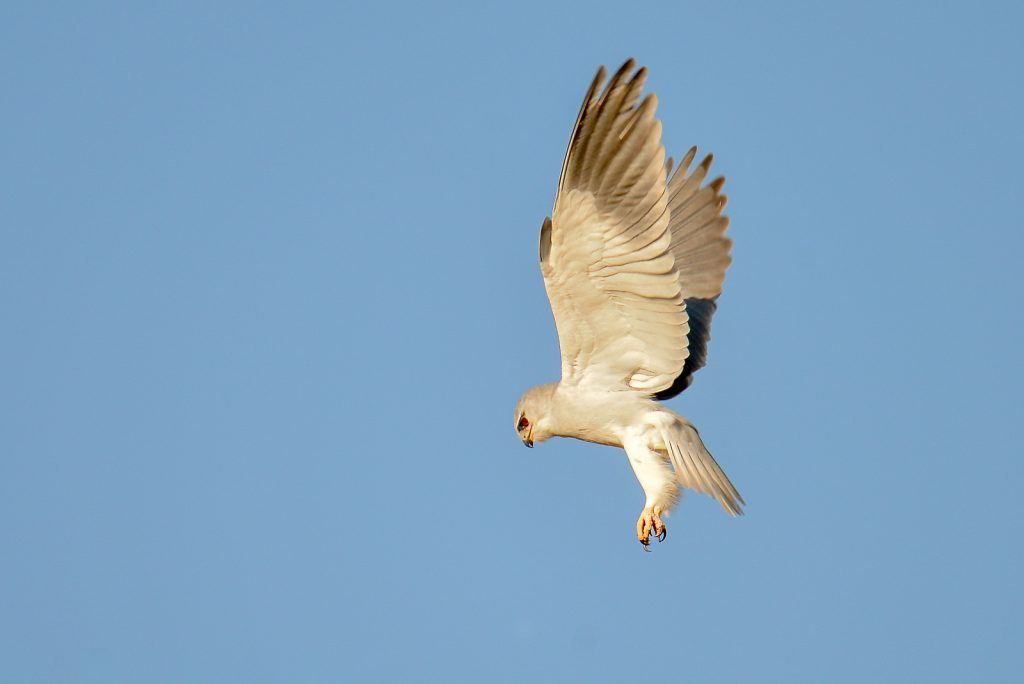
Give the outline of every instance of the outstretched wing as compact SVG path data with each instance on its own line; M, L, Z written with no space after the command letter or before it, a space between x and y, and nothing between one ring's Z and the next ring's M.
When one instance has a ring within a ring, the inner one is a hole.
M671 248L689 320L687 344L689 353L682 371L669 388L655 394L656 399L666 399L676 396L691 384L693 373L705 365L710 334L711 319L717 307L716 300L721 293L726 271L731 262L730 250L732 242L725 234L729 221L722 213L728 199L721 192L725 179L720 177L702 187L714 158L710 154L689 174L689 168L698 150L693 146L681 161L668 185L668 206L670 217Z
M673 254L664 150L660 142L661 124L655 117L656 99L652 94L639 101L647 71L642 68L633 73L634 61L628 60L599 94L606 75L602 67L590 86L576 122L563 165L552 220L546 220L541 230L541 267L559 335L563 382L635 389L652 394L666 390L684 372L690 328L680 281Z

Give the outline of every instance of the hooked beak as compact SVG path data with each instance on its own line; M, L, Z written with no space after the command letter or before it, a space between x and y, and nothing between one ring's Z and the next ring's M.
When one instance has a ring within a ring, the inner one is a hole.
M525 445L529 448L533 448L534 444L532 437L532 431L533 433L532 426L526 438L523 441Z

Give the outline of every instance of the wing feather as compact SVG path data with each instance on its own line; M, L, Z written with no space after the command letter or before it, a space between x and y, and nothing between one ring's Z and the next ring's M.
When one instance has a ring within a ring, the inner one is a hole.
M661 399L677 395L691 383L693 373L705 364L712 317L730 260L731 241L725 234L729 219L721 214L727 201L722 193L723 177L705 184L714 157L707 155L691 170L698 149L692 146L675 166L661 145L661 122L656 118L657 97L643 93L648 71L628 59L605 84L606 72L602 66L589 86L576 120L563 163L552 217L542 225L540 244L541 267L559 335L563 381L641 390Z
M693 374L705 365L712 319L731 258L730 253L732 241L725 234L729 221L722 213L728 199L721 193L725 178L718 178L704 186L713 158L708 154L690 173L690 166L696 156L697 148L693 146L682 159L668 183L671 248L688 317L687 347L689 352L682 371L668 388L653 395L658 399L667 399L676 396L692 383Z
M666 160L661 141L661 125L655 115L658 100L651 94L640 100L647 72L628 59L603 88L605 70L600 68L583 101L563 164L552 219L544 223L541 233L541 267L559 334L563 381L612 388L630 388L651 393L667 389L683 370L687 356L688 320L672 247Z

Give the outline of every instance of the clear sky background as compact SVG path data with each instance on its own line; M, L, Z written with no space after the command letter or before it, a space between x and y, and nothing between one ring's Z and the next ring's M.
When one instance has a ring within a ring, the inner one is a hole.
M1024 54L1019 3L706 3L518 3L500 5L176 3L141 10L135 3L3 3L0 30L0 679L11 682L632 681L1020 681L1022 661L1022 318ZM630 55L650 67L668 150L678 156L692 144L716 154L715 170L726 175L735 256L714 326L709 365L671 407L691 418L749 503L747 517L732 520L708 497L689 495L670 520L670 539L644 555L633 535L643 497L621 451L559 439L526 451L513 431L513 406L528 385L558 379L557 341L536 261L537 230L551 205L564 147L582 95L599 63L615 67Z

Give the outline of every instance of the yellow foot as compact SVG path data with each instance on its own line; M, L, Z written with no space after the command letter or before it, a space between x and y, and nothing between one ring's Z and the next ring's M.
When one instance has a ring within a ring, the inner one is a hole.
M652 532L659 542L664 541L667 536L667 529L660 516L661 509L656 507L648 507L643 510L637 522L637 536L645 551L649 551L649 545Z

